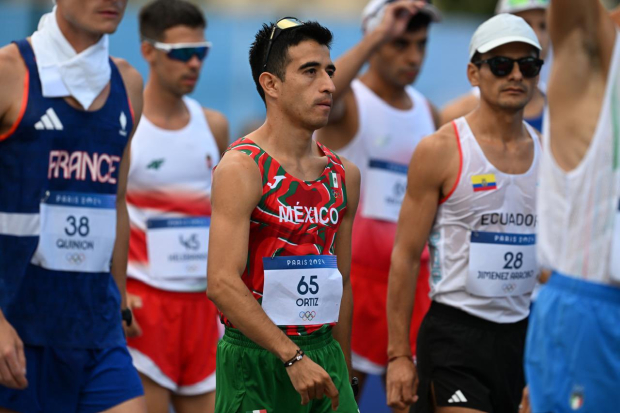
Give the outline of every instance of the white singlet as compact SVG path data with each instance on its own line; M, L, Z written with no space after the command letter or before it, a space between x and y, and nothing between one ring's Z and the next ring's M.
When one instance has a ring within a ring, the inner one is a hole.
M555 163L550 146L549 121L544 124L545 148L541 165L538 209L541 223L539 230L538 257L541 266L584 280L607 284L620 283L620 168L620 38L617 34L604 97L596 129L586 154L577 168L569 172L564 171Z
M512 323L523 319L529 315L530 295L538 277L538 268L536 262L536 192L540 146L537 134L525 121L524 125L535 143L533 161L528 171L522 174L505 174L488 161L464 117L453 122L459 145L461 160L458 180L451 193L440 203L429 240L431 255L431 298L440 303L454 307L480 318L499 323Z
M128 276L160 289L174 291L202 291L206 289L206 261L211 210L210 198L212 169L220 160L219 150L200 103L184 96L184 102L190 114L190 122L180 130L166 130L156 126L143 115L132 141L131 158L127 192L127 201L131 227L131 234L129 254Z
M407 171L413 152L422 138L435 132L435 126L429 102L424 96L411 87L405 88L414 106L408 110L394 109L357 78L351 85L357 103L359 124L355 137L349 144L338 152L358 166L361 173L361 195L353 230L352 251L353 263L384 273L387 279L399 212L406 189L407 179Z

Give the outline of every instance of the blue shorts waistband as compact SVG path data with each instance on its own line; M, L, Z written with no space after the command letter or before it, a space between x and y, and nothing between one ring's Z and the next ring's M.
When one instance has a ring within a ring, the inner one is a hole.
M620 288L610 285L583 280L575 277L564 275L558 272L554 271L546 285L551 288L559 289L570 293L595 299L603 300L620 306Z

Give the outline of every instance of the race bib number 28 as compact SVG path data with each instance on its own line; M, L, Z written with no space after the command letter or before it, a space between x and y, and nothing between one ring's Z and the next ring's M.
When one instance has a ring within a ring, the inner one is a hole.
M264 285L262 307L265 312L276 325L316 325L337 322L338 320L343 289L342 277L337 267L337 256L321 256L289 256L270 258L263 258L264 272Z
M109 272L116 233L116 195L109 195L66 192L48 192L40 205L40 236L38 246L32 260L33 264L52 270L76 272Z
M469 272L466 286L469 293L480 296L489 297L500 297L522 295L532 292L538 277L538 269L536 259L536 234L518 234L483 232L473 231L471 235L469 262Z

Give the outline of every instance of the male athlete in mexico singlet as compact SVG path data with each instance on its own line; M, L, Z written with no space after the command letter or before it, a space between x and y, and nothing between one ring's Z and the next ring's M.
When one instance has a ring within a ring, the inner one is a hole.
M244 152L254 159L261 171L263 186L263 197L251 215L248 262L242 279L274 323L282 328L287 335L304 335L313 333L326 324L334 325L337 319L342 291L342 281L335 264L334 240L347 204L344 168L339 158L323 145L317 143L322 152L328 157L328 163L320 177L312 182L299 180L288 174L277 161L248 139L240 139L231 145L229 149ZM293 280L295 285L288 285L287 281L278 276L279 263L276 258L287 256L308 256L301 260L282 260L285 268L315 267L325 264L334 270L327 276L315 280L311 276ZM298 291L294 299L286 300L274 295L282 286L285 291ZM317 255L327 256L319 259ZM232 325L224 319L227 325ZM285 323L279 321L291 320Z

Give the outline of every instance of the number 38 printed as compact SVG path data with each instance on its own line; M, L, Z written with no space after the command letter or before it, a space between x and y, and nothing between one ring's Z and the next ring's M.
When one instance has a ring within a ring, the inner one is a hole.
M309 284L305 280L306 276L302 276L297 286L297 290L300 295L305 295L309 292L311 294L317 294L319 290L319 286L316 282L318 275L313 275L309 277Z
M83 237L87 237L90 231L88 217L84 216L80 217L79 220L75 216L69 215L66 220L69 226L64 228L65 233L69 236L73 236L77 234Z

